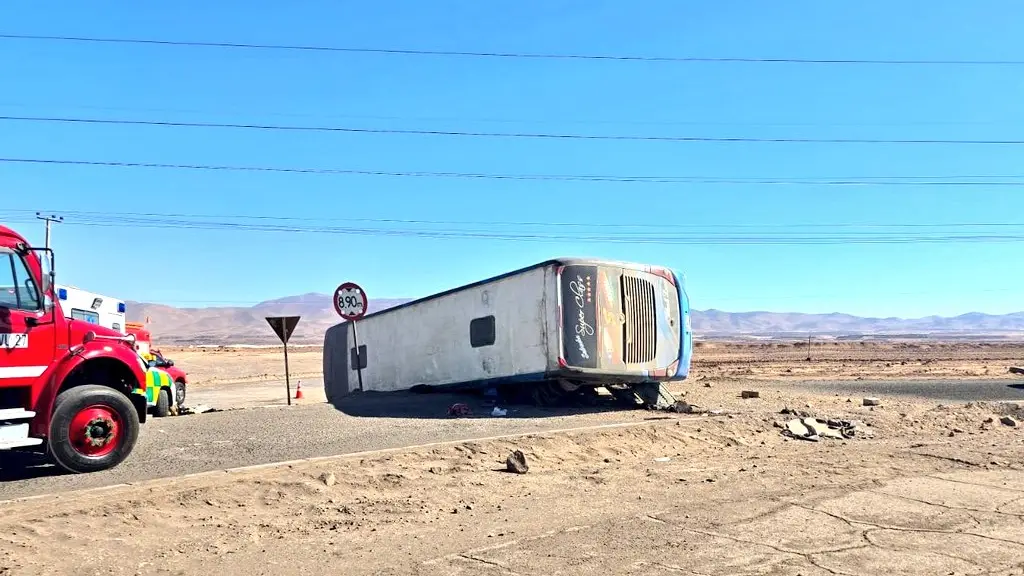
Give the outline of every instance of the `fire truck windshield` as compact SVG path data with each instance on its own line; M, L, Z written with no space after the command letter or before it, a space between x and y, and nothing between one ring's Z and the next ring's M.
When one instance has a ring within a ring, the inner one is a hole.
M14 252L8 249L0 249L0 307L5 307L10 309L35 310L40 309L39 293L34 280L31 276L23 259Z

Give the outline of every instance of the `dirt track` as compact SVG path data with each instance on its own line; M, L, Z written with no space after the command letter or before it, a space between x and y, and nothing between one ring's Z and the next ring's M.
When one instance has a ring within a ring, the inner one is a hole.
M742 401L728 384L709 389L697 386L686 397L730 409L733 417L676 415L626 428L460 444L372 456L344 457L273 468L168 481L3 505L0 540L0 574L314 574L344 566L345 574L804 574L1020 574L1024 560L1024 441L1021 430L998 423L999 412L1024 414L1014 406L983 404L947 406L909 399L889 399L873 410L834 396L817 396L783 386L766 398ZM788 418L777 413L780 403L831 417L864 420L875 437L814 443L784 438L774 424ZM498 471L510 450L523 449L532 468L523 476ZM335 474L336 485L320 481L321 474Z
M856 344L814 350L808 363L805 349L711 345L698 347L692 379L672 387L690 403L727 412L717 416L629 413L630 427L462 443L378 454L329 458L276 467L147 482L95 492L62 494L0 505L0 574L302 574L344 570L344 574L685 574L690 575L789 574L809 576L843 574L1024 574L1024 430L1000 423L1001 415L1024 417L1024 410L1012 404L940 401L932 398L969 395L973 389L1020 394L1004 382L982 381L985 370L1002 379L1019 352L1015 346L956 345L952 347ZM183 351L168 354L194 374L198 390L245 390L229 381L274 380L279 351ZM783 406L820 416L863 421L871 435L848 440L801 441L782 436ZM292 354L296 373L319 375L319 349ZM525 476L501 472L507 453L522 449L531 467ZM879 408L861 406L862 392L886 390ZM831 380L828 388L801 381L809 376ZM760 398L741 400L743 389L760 390ZM448 428L471 423L442 418L438 423ZM363 422L401 422L368 414Z

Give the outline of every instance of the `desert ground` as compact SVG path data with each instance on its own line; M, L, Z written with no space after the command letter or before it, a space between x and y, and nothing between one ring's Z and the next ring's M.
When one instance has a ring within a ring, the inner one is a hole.
M1024 364L1024 343L991 342L935 342L931 341L901 342L825 342L813 342L809 348L806 342L739 343L733 342L699 342L695 344L691 375L696 380L801 380L827 379L831 380L918 379L984 379L1006 377L1008 366ZM279 380L285 378L282 348L180 348L164 347L163 352L188 372L196 386ZM289 367L292 378L318 379L322 377L322 348L317 346L289 347Z
M1005 368L1020 361L1014 346L970 344L849 344L812 350L812 361L806 361L806 348L710 344L697 348L693 380L671 384L674 395L702 409L696 414L634 410L578 417L585 430L519 433L469 441L433 442L418 436L402 448L323 457L73 492L57 490L0 504L0 575L44 574L121 575L178 574L437 574L568 575L601 574L727 575L1024 574L1024 439L1022 406L1005 402L943 402L911 395L881 396L879 406L865 406L857 380L928 380L962 386L965 396L982 384L1020 393ZM275 350L164 351L194 374L199 389L280 377ZM804 416L857 422L856 434L848 439L797 440L782 433L793 419ZM290 353L294 372L317 375L319 349ZM520 449L530 467L525 474L506 473L506 457ZM481 415L467 420L438 418L447 427L509 421ZM326 407L310 404L290 407L298 419ZM400 430L405 421L394 417L383 424ZM366 426L373 418L356 418L347 426ZM743 390L758 390L758 398L741 398ZM253 411L281 421L270 408ZM833 381L827 390L812 383L817 379ZM260 366L239 380L247 364Z

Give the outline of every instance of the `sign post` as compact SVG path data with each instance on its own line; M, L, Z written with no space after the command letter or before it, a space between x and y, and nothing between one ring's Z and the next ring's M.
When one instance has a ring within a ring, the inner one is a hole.
M286 391L287 405L291 405L290 381L288 359L288 341L300 319L300 316L291 316L287 317L267 317L265 318L284 345L284 359L286 382Z
M356 325L356 321L366 314L368 307L368 299L364 290L358 285L352 282L345 282L337 287L334 293L333 302L336 312L351 324L354 348L354 359L360 391L364 391L361 371L363 360L360 350Z

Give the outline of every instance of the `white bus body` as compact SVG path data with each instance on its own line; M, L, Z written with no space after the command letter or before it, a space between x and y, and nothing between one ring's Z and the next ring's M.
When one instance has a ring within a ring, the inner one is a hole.
M65 316L70 319L74 319L99 325L115 330L126 335L126 305L124 301L83 290L73 286L56 285L56 293Z
M598 260L562 259L549 261L367 315L357 323L362 385L364 391L400 391L419 385L447 388L493 386L562 380L577 385L602 385L606 383L643 383L685 378L689 370L692 342L688 301L681 275L662 267ZM360 389L350 323L332 326L325 334L323 365L325 387L329 400Z

